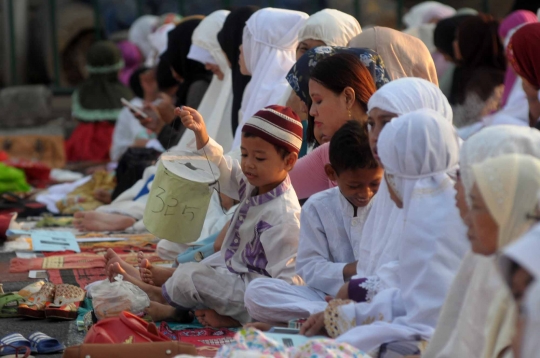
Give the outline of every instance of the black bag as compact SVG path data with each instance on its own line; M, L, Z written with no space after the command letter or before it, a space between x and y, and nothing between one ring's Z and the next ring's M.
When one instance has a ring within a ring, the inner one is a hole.
M161 154L162 153L152 148L147 148L131 147L124 153L119 162L116 170L117 184L112 194L112 200L116 199L121 194L125 191L130 188L139 180L143 177L144 170L148 167L154 164Z

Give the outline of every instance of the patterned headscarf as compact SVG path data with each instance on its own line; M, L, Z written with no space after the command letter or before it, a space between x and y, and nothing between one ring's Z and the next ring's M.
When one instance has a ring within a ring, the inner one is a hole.
M391 80L385 68L381 57L375 52L369 49L323 46L308 50L296 63L289 72L286 78L292 88L295 92L306 104L310 102L309 97L309 82L311 71L314 69L318 62L325 58L341 53L349 53L357 56L365 67L369 70L378 89Z

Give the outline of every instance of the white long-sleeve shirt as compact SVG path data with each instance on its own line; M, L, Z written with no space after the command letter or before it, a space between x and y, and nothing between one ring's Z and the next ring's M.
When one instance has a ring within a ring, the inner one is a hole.
M247 281L262 276L282 279L290 283L297 282L295 271L296 254L298 245L300 226L300 206L295 192L288 177L279 185L270 192L259 195L253 195L255 187L250 184L242 172L239 161L223 155L223 148L212 139L198 152L205 156L220 168L220 190L226 195L241 202L233 218L222 247L221 252L229 271L235 273L243 275Z
M358 259L357 250L363 226L371 206L371 201L366 207L358 208L356 216L354 216L354 208L341 193L338 186L313 195L302 207L300 238L296 269L298 273L309 287L314 288L334 297L344 283L343 270L348 263L354 262Z

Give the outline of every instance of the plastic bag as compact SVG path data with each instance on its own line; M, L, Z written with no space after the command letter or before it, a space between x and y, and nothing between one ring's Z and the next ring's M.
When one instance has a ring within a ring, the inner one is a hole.
M136 286L129 282L123 281L123 275L117 275L112 283L106 280L91 289L92 301L95 315L99 319L114 317L118 316L123 311L127 311L137 315L144 312L145 308L149 307L150 303L150 299L146 293Z

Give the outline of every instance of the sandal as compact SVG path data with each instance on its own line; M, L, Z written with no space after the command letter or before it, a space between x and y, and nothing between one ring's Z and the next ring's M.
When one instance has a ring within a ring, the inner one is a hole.
M0 356L13 355L16 357L28 357L31 352L30 351L31 345L30 341L18 333L13 333L7 335L0 339Z
M0 318L8 318L15 317L19 316L18 311L18 306L26 301L22 296L15 293L5 293L0 295Z
M29 336L29 340L31 344L31 349L32 353L41 354L46 354L58 352L62 351L66 348L64 344L60 343L57 339L51 337L41 332L34 332Z
M43 319L46 317L45 313L45 309L48 303L51 303L54 299L56 287L53 283L47 282L42 287L36 294L31 294L26 303L19 305L18 312L20 316L31 318Z
M55 298L53 302L48 304L45 310L45 314L47 318L51 318L71 320L75 320L78 315L78 311L81 301L83 301L86 295L85 291L79 287L67 284L60 284L56 286Z

